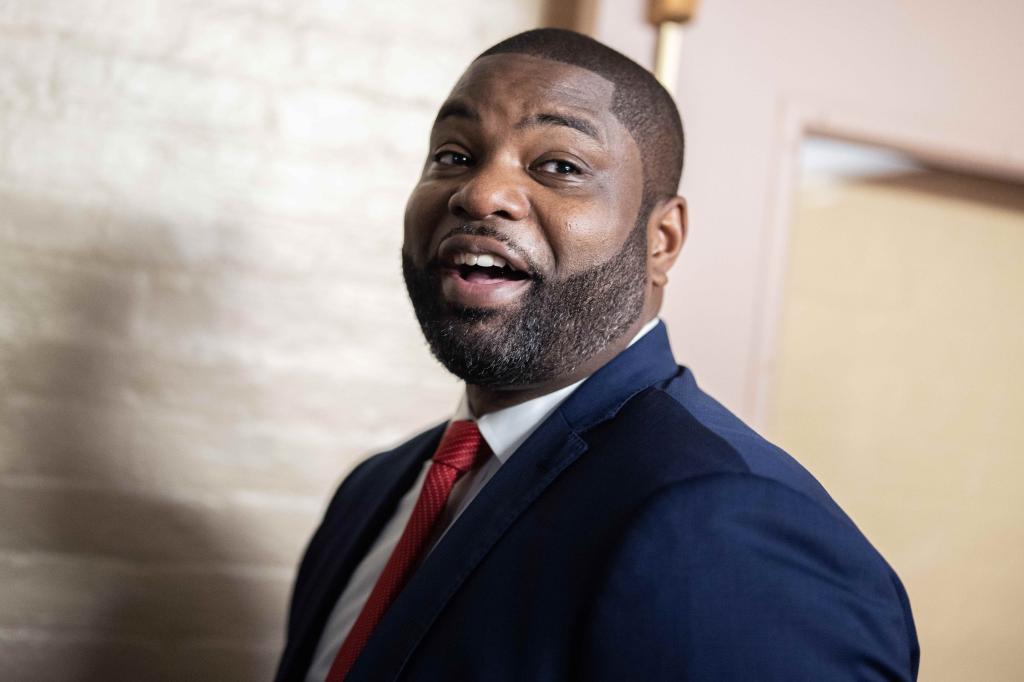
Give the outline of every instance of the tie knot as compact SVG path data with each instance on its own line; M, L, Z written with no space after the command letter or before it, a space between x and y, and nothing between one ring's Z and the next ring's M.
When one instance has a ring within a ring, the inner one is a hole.
M433 457L434 461L454 468L461 472L466 472L473 467L478 456L482 451L482 436L475 422L468 420L457 420L449 424Z

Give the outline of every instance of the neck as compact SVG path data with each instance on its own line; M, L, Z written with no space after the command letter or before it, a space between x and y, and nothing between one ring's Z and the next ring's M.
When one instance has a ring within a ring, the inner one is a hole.
M529 401L573 384L591 375L615 357L625 349L643 326L654 317L650 315L641 317L623 334L573 370L535 384L513 386L489 387L467 384L466 389L470 409L477 418L489 413Z

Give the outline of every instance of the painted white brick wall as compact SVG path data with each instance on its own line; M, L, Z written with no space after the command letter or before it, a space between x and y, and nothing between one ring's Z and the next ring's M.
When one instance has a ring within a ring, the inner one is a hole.
M358 459L444 417L457 397L457 384L428 356L405 297L398 256L404 202L425 156L428 127L438 104L472 55L506 35L538 24L541 0L328 1L324 0L0 0L0 678L8 682L268 679L281 643L288 588L300 553L333 487Z

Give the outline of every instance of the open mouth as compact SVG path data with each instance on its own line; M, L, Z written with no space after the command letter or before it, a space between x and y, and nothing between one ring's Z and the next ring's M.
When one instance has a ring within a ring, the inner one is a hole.
M447 240L440 247L439 260L442 271L442 296L451 303L469 308L494 309L512 304L527 291L534 278L526 261L503 244L494 240L473 238L461 235Z
M502 257L492 254L478 254L461 252L453 254L451 265L460 278L468 282L485 283L492 282L525 280L529 278L528 274L513 267Z
M494 310L516 305L532 286L541 281L535 267L521 250L507 240L479 234L467 234L463 232L449 235L439 243L436 263L441 269L441 296L447 303L465 308L486 309Z

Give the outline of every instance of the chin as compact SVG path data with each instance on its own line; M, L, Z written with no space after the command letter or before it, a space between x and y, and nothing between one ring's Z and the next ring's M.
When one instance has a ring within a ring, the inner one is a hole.
M456 309L437 319L418 315L421 328L432 352L447 370L469 384L491 387L512 387L536 383L558 373L544 357L543 346L539 337L514 311L502 311L491 309Z

